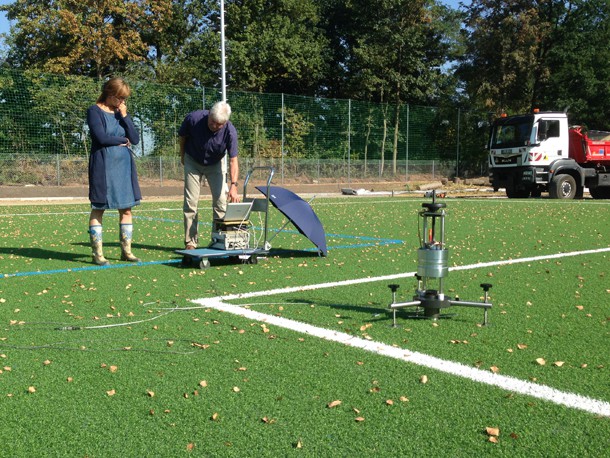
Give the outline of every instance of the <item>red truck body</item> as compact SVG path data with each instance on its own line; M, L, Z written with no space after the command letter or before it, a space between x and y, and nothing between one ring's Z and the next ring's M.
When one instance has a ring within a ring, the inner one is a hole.
M575 126L570 128L569 133L569 139L570 143L569 147L570 157L580 164L590 164L596 166L610 166L610 132L596 131L590 131L585 133L580 126Z

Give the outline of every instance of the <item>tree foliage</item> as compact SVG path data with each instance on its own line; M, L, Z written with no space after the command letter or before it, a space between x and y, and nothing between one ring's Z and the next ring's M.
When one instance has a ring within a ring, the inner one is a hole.
M580 0L572 2L572 8L567 14L562 28L557 38L558 44L549 51L548 62L551 73L545 85L541 87L541 106L556 109L568 109L572 124L584 124L596 129L610 130L610 74L607 69L610 61L610 2L606 0Z
M590 110L596 106L608 114L607 92L610 82L608 72L604 70L610 51L609 14L610 2L603 0L473 0L468 9L463 31L466 50L461 59L458 74L473 105L497 114L503 111L516 113L538 108L545 110L562 110L569 107L576 112L578 118L601 121L600 110Z
M171 0L17 0L5 8L8 19L17 22L11 33L8 63L15 67L40 70L53 73L98 76L123 72L128 63L147 60L149 48L145 38L165 31L171 17Z
M459 149L452 151L455 140L468 149L480 148L470 163L479 163L484 154L482 146L487 113L528 111L535 106L547 111L569 108L571 120L595 128L610 128L609 74L606 69L610 54L610 0L474 0L456 12L436 0L225 0L227 79L230 91L317 96L314 103L321 111L316 119L299 106L288 115L296 136L290 150L302 152L301 138L313 138L317 157L345 154L347 146L322 137L317 123L332 120L345 132L349 128L345 110L334 111L334 103L344 98L364 104L353 114L352 124L360 126L364 143L350 152L356 156L382 158L391 153L394 168L402 146L410 143L415 133L405 133L404 124L413 118L413 106L434 105L436 129L420 134L434 136L435 147L468 162ZM119 73L146 86L147 97L159 97L159 108L132 96L132 104L142 103L141 120L163 139L165 123L180 118L191 104L192 88L206 100L206 87L215 89L206 101L217 100L221 78L219 2L215 0L18 0L1 7L13 24L4 66L62 75L100 78ZM252 139L248 146L254 155L271 156L283 153L269 127L268 108L243 96L231 102L256 108L254 117L243 125L252 126ZM51 107L51 94L35 84L26 93L44 109ZM154 155L176 147L155 138ZM453 118L457 107L469 122L456 128ZM164 96L163 85L175 85L174 97ZM54 131L53 141L63 138L68 144L73 138ZM3 94L14 95L11 87L2 87ZM72 97L67 88L59 96Z
M287 92L310 95L316 92L325 72L325 55L326 43L320 26L319 1L311 0L231 0L226 2L226 15L229 19L226 32L228 40L228 67L231 80L242 90L274 92Z

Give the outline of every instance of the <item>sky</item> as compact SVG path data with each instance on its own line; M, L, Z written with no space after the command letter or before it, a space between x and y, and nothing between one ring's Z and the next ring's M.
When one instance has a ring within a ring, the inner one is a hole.
M10 29L10 21L7 20L4 12L0 12L0 33L9 33ZM469 0L440 0L445 4L452 7L458 9L460 1L467 4L471 1ZM5 5L13 3L13 0L0 0L0 5ZM0 45L3 46L4 44L4 40L0 39Z
M0 12L0 33L8 33L10 28L10 24L8 20L7 21L6 16L4 12ZM0 5L4 5L11 4L13 0L0 0ZM4 46L4 40L0 38L0 45Z

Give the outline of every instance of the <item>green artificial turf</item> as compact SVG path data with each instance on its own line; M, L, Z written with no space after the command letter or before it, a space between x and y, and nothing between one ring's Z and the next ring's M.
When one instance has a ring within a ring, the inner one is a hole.
M481 283L491 283L489 325L482 326L482 309L450 307L450 317L436 321L408 318L408 310L398 312L397 327L392 327L390 283L400 284L399 299L410 299L417 283L411 274L417 270L418 214L423 199L353 197L338 199L315 198L313 207L326 228L329 257L316 257L312 244L290 226L273 240L273 253L255 265L218 261L210 269L183 268L174 250L183 247L180 202L146 203L135 209L134 253L144 261L137 266L120 261L116 212L105 215L105 249L111 268L92 266L86 230L88 208L82 204L0 208L0 428L3 456L369 456L596 456L609 455L610 419L528 396L196 304L192 300L259 292L256 296L227 300L249 309L459 363L610 403L608 332L610 293L609 251L519 262L523 259L610 247L610 201L586 201L447 199L446 230L450 267L473 266L463 270L452 270L445 282L446 294L470 301L482 301ZM271 234L284 223L278 211L269 211ZM490 442L487 427L499 428L497 443ZM515 263L477 267L471 265L511 260ZM310 285L310 290L277 291ZM204 217L201 232L210 230Z

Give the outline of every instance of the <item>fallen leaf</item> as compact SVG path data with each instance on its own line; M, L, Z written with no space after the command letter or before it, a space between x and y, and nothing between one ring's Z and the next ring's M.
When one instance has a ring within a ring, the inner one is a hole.
M196 446L192 443L188 443L186 447L187 451L192 451L195 447Z
M497 373L501 371L500 370L497 366L494 366L490 367L490 369L493 373Z
M389 399L385 401L386 405L390 405L390 406L394 404L394 401L391 399Z
M517 348L521 350L526 349L528 346L525 344L517 344Z
M199 382L199 386L203 387L207 387L207 381L203 380Z
M546 363L545 359L543 358L537 358L536 361L539 365L545 365Z
M489 436L488 441L492 443L498 443L498 438L494 436Z
M360 416L358 417L356 417L355 420L357 422L361 422L365 421L365 418Z
M112 390L106 391L106 394L109 396L113 396L117 393L116 392L113 388Z
M326 405L329 408L333 408L341 404L343 402L339 400L335 400Z
M496 437L500 435L500 431L499 428L493 427L486 427L486 433L490 436L496 436Z
M152 391L149 390L146 392L149 397L154 397L155 395L156 394Z
M232 391L238 393L236 392L240 392L240 388L236 386L235 385L232 389Z
M28 392L31 393L35 393L36 391L35 387L34 386L30 386L29 388L28 386Z
M422 375L420 378L420 383L425 384L428 382L428 378L427 375Z
M562 367L565 363L564 361L557 361L553 363L553 365L558 367Z

